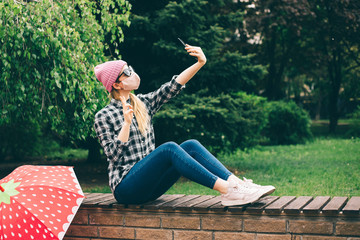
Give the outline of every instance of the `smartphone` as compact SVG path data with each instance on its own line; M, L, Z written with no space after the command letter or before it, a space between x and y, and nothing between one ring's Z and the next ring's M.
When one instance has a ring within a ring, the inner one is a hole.
M179 37L178 39L186 48L186 43L185 45L184 41L182 41Z

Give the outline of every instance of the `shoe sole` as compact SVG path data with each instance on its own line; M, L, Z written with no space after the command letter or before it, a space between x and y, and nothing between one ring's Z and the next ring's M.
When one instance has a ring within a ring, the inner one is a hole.
M262 195L256 195L252 198L248 200L244 201L246 200L239 200L225 201L221 201L221 204L225 206L231 206L244 205L249 204L255 202L261 198L262 196L263 195L267 193L263 193Z
M263 194L260 198L263 197L267 196L273 193L276 189L275 187L271 189Z

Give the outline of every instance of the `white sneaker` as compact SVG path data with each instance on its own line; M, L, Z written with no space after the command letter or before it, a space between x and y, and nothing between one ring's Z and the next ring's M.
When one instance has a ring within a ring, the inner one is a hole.
M254 182L250 179L246 179L244 176L243 178L244 184L251 188L254 188L259 189L265 193L261 196L261 197L269 195L273 193L276 189L274 186L270 185L268 185L264 186L253 183Z
M221 201L222 205L226 206L243 205L247 204L252 203L258 200L264 193L261 189L257 188L251 187L245 184L239 184L235 182L231 181L229 183L228 192L225 194L221 194Z

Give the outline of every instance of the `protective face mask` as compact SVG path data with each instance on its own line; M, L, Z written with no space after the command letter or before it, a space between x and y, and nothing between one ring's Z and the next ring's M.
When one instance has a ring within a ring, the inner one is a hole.
M133 72L130 77L128 77L122 81L121 81L123 85L123 90L137 90L140 84L140 78L137 73Z

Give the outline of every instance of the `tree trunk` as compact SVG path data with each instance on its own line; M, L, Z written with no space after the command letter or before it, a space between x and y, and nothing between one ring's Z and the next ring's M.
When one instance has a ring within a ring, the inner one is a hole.
M329 127L329 133L335 134L334 133L336 132L336 128L338 123L339 116L338 107L339 93L342 79L341 68L342 61L341 54L339 47L338 47L334 50L333 51L332 56L332 60L333 61L329 62L328 68L331 86L330 98L329 103L329 118L330 122Z
M275 93L276 89L275 88L276 70L275 47L276 49L276 35L272 34L272 37L269 43L268 44L267 48L269 63L269 67L268 72L266 89L265 94L266 92L266 97L270 100L274 100L276 95Z
M93 163L98 162L101 160L100 147L100 145L97 140L98 139L90 138L87 141L88 152L88 156L87 160L89 163Z

